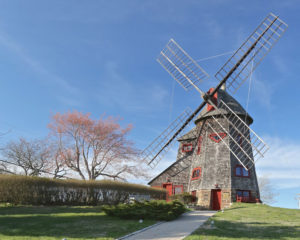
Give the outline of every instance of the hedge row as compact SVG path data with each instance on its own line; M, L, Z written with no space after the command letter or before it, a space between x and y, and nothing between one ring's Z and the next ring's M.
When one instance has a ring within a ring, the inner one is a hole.
M197 197L192 195L188 193L181 193L183 194L178 194L170 196L171 201L172 200L176 200L182 202L184 204L189 204L196 203L197 201Z
M103 210L106 214L110 216L114 216L126 219L143 219L164 220L168 220L166 221L172 220L176 218L186 211L183 203L176 201L169 202L158 200L155 200L147 202L136 202L132 204L119 204L115 206L103 206Z
M8 202L14 204L50 205L83 205L112 204L128 201L129 195L133 194L138 195L150 195L151 198L157 199L165 197L166 192L161 189L151 188L143 185L126 183L122 182L106 180L94 181L72 180L64 180L34 177L11 175L0 175L0 202Z

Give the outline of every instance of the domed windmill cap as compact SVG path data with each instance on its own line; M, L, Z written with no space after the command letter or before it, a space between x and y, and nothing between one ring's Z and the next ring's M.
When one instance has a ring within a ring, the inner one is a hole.
M240 103L225 91L223 89L219 89L217 93L217 97L218 103L218 105L221 99L224 103L231 108L234 113L235 113L243 119L245 119L246 116L247 118L247 124L249 125L253 123L253 119L240 104ZM196 124L200 121L210 117L213 116L220 115L214 110L210 110L208 109L209 105L207 107L202 110L195 120L195 124ZM226 110L222 108L218 109L224 114L230 113L226 111L228 110Z

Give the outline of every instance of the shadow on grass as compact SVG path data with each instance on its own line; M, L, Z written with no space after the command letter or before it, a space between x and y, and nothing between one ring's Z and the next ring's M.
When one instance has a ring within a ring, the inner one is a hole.
M10 207L0 207L0 215L16 215L37 214L49 214L68 213L97 213L101 212L101 206L71 206L12 206Z
M230 221L226 221L216 221L215 224L216 228L210 229L207 226L207 225L195 231L191 236L187 238L188 240L197 239L202 239L206 239L205 237L211 237L207 239L234 239L236 238L249 239L284 239L288 238L295 239L300 239L300 224L296 226L289 226L279 225L265 224L261 222L247 222L239 223Z
M53 216L45 216L7 217L0 218L0 234L7 236L13 236L36 237L42 236L47 237L57 237L58 239L67 238L81 238L88 239L100 237L107 237L116 238L147 226L155 222L151 221L144 221L142 224L135 220L126 220L126 221L104 215L80 216Z
M225 209L224 211L230 211L238 209L246 208L247 207L240 206L238 207L234 207Z

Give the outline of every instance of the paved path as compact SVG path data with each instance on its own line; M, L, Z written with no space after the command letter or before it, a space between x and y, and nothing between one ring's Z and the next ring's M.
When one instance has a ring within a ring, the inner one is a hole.
M193 211L184 214L176 220L168 222L163 223L131 236L123 239L125 240L178 240L182 239L190 234L206 221L208 218L216 213L215 211Z

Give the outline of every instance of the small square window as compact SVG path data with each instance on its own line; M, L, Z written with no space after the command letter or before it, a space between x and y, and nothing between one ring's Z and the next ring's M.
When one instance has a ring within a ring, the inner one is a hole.
M243 172L243 176L246 177L250 176L249 175L249 171L244 168L242 168Z
M183 144L182 147L182 152L191 152L193 148L192 144Z
M183 193L183 185L175 185L174 188L174 192L175 196L176 194L180 194Z
M249 197L250 195L249 191L243 191L243 197Z
M236 190L236 200L239 202L249 202L251 199L251 191L247 190Z
M236 167L236 176L242 176L242 171L241 167Z
M237 190L239 191L236 191L237 196L242 197L243 195L243 191Z
M241 165L236 165L235 170L235 176L240 177L249 177L249 170L247 170Z
M201 168L199 167L195 168L194 167L192 174L191 180L195 180L200 178L201 176Z

